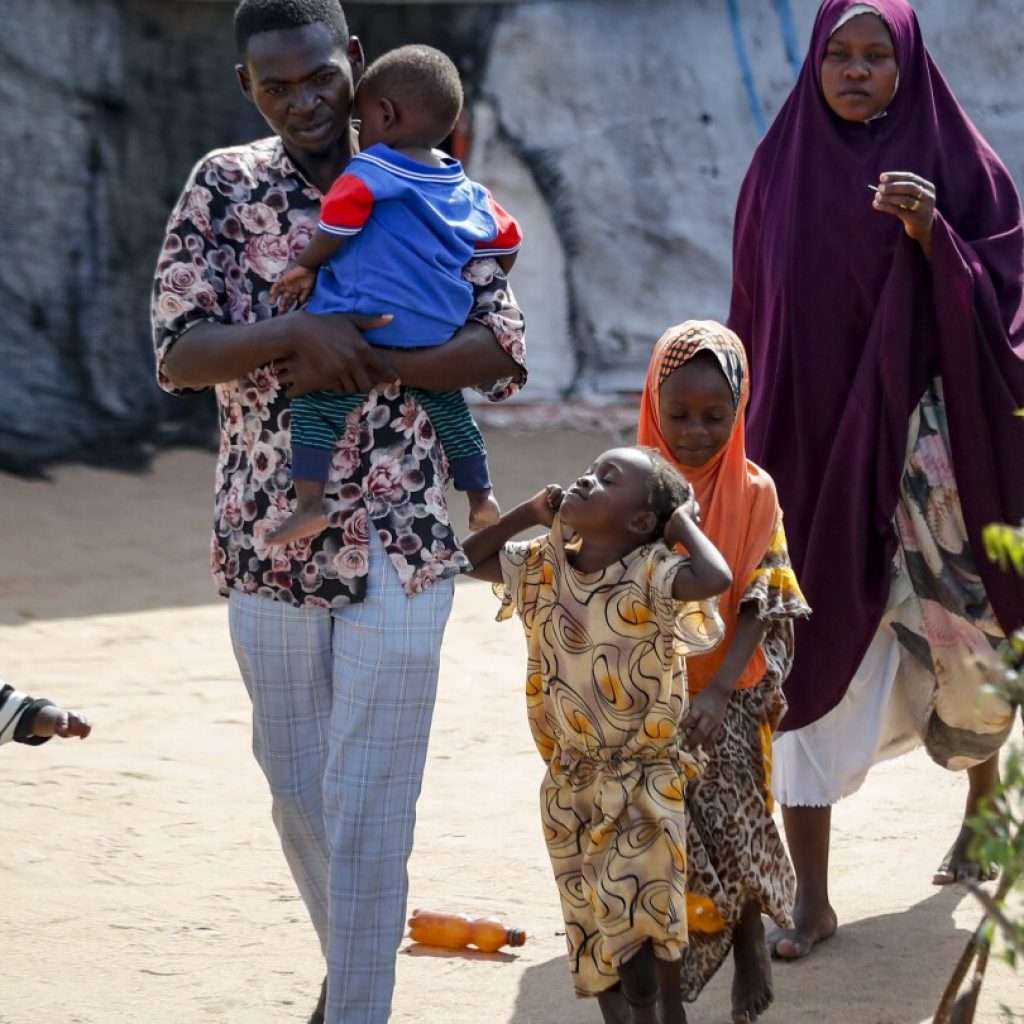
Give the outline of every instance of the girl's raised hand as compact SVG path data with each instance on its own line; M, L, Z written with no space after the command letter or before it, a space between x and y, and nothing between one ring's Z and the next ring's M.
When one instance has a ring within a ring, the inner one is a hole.
M547 527L552 527L554 516L561 504L564 497L564 492L562 487L556 484L549 484L541 491L536 494L530 501L531 508L536 517L537 524Z
M931 236L936 207L936 189L933 183L911 172L901 171L890 171L881 174L873 202L873 209L898 217L902 221L906 234L920 245L927 259L931 257Z
M691 496L687 502L677 508L666 525L664 532L664 538L668 548L674 548L679 543L686 545L687 537L691 536L691 530L699 525L700 519L700 508L695 496Z

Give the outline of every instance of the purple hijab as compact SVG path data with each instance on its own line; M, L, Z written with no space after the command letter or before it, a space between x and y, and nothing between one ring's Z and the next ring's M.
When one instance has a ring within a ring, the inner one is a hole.
M1024 612L1024 584L987 561L979 535L986 524L1024 519L1024 420L1012 414L1024 404L1024 229L1020 201L1009 173L963 111L924 46L915 14L906 0L872 0L892 34L899 71L899 87L885 115L868 123L843 122L827 108L817 79L829 36L853 0L824 0L816 20L809 53L792 92L754 155L739 197L734 240L734 283L729 323L749 352L753 392L747 428L747 450L776 480L795 568L814 615L797 626L796 659L786 687L790 707L782 727L791 730L815 721L839 703L882 618L897 540L893 525L912 414L933 375L942 376L955 474L972 549L997 618L1005 631L1020 626ZM937 185L932 267L895 217L872 210L870 189L882 171L912 171Z

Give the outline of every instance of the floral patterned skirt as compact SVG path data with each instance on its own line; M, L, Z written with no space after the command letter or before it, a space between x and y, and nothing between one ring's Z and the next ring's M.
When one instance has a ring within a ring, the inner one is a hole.
M910 423L907 459L895 521L899 545L887 610L868 655L840 704L820 720L776 738L776 797L788 806L819 806L833 803L858 789L870 765L921 744L938 764L955 771L983 762L999 749L1011 731L1014 708L986 689L987 675L980 667L1005 640L990 605L969 544L952 463L941 381L936 379L923 397Z
M896 633L901 653L898 676L905 696L916 717L919 735L929 755L944 767L960 770L988 759L1003 743L1012 727L1013 709L1002 699L985 691L986 675L979 667L1005 640L985 592L968 540L952 465L941 382L936 380L925 394L911 423L910 450L896 514L896 528L900 543L895 576L886 621Z

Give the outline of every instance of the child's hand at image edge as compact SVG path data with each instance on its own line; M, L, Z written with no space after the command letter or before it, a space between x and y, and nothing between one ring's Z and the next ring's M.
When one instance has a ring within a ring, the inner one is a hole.
M70 710L51 705L40 709L33 724L33 735L39 738L53 736L64 738L77 737L83 739L89 735L92 727L86 715L81 710Z

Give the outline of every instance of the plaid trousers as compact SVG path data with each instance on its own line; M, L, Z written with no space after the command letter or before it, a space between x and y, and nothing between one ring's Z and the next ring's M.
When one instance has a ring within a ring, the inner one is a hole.
M407 868L435 698L442 638L453 600L453 580L442 580L414 597L407 597L375 531L371 530L368 588L364 602L338 609L294 607L255 595L232 591L229 602L230 631L235 654L253 705L253 752L271 787L273 816L286 858L324 949L328 967L327 1024L382 1024L388 1020L394 985L396 952L403 936L408 886Z

